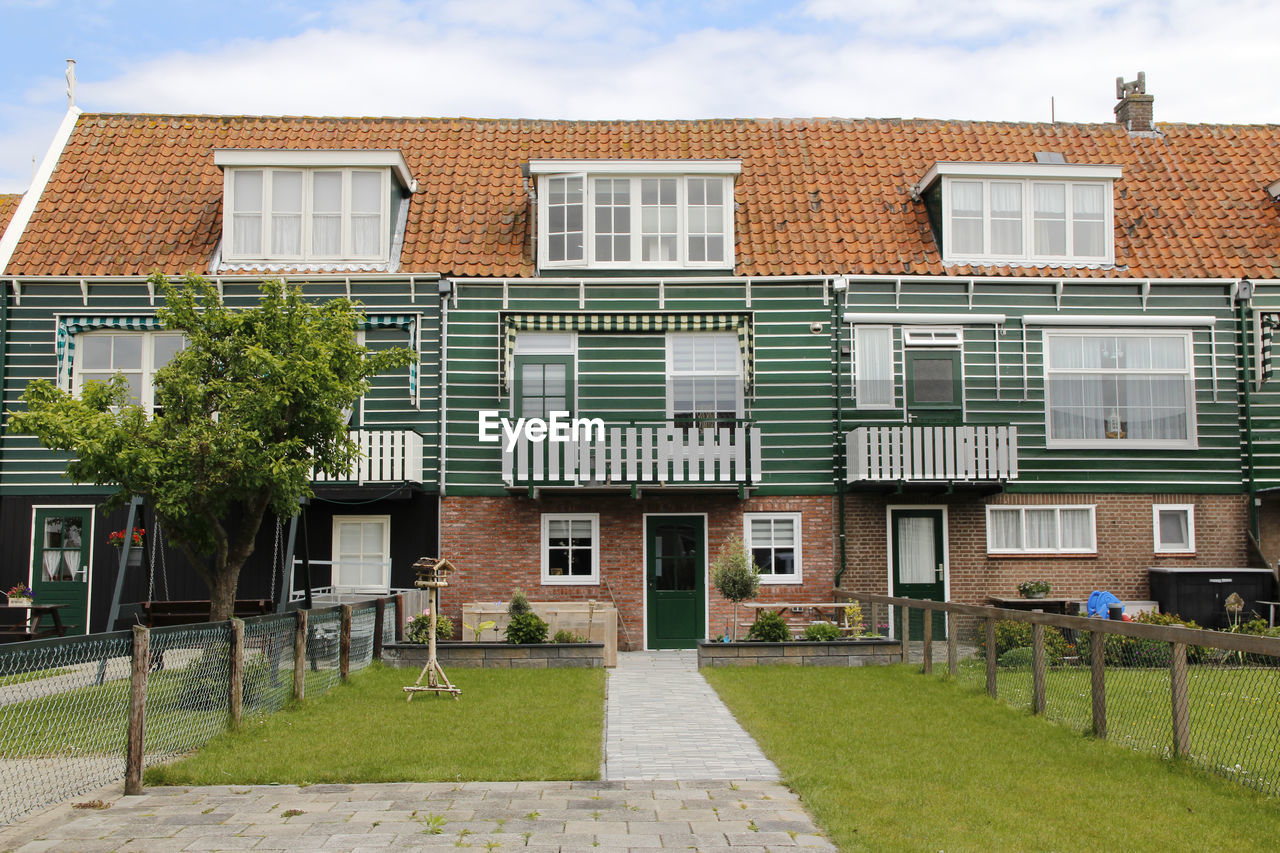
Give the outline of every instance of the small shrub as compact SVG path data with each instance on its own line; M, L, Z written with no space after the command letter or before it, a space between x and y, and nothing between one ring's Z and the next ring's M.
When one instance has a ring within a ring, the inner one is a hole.
M545 642L548 634L549 625L534 613L526 612L513 617L506 629L505 635L508 643L517 644L536 644Z
M423 614L413 617L406 622L406 626L404 639L406 643L425 644L429 643L430 629L430 622L429 613L424 610ZM452 640L454 628L452 621L448 616L442 614L437 617L436 636L437 642Z
M1107 634L1104 641L1104 663L1109 666L1122 666L1152 668L1165 667L1170 664L1172 653L1170 643L1114 634ZM1136 623L1164 626L1178 626L1196 629L1202 627L1192 620L1184 620L1176 614L1164 614L1152 611L1135 614L1132 621ZM1188 663L1201 663L1213 659L1220 651L1202 646L1188 645L1187 650ZM1091 661L1091 646L1083 634L1078 649L1082 662Z
M997 662L1009 651L1021 648L1031 649L1032 643L1032 623L1007 621L996 621L995 632ZM1073 654L1073 649L1060 630L1051 626L1046 626L1044 637L1046 665L1053 666L1061 665L1064 657ZM979 650L985 655L986 649L985 632L980 632Z
M806 640L812 641L827 642L841 639L842 634L839 627L829 622L819 622L810 624L805 627L803 635Z
M843 614L845 625L852 629L852 637L862 637L867 630L863 623L863 615L861 605L858 601L850 601L844 608Z
M507 610L508 615L514 619L519 616L532 613L532 608L525 593L520 589L516 587L513 591Z
M573 631L561 629L556 632L553 638L553 642L559 644L585 643L589 642L587 638Z
M1017 647L1009 650L999 656L997 662L999 667L1012 669L1021 668L1028 668L1032 666L1033 660L1033 649L1029 647Z
M734 604L732 627L733 634L736 638L738 604L755 596L760 585L759 570L753 558L746 550L741 539L734 537L720 550L711 566L713 587L726 599Z
M786 622L778 612L769 610L762 610L748 632L747 639L766 642L779 642L791 640L791 634Z

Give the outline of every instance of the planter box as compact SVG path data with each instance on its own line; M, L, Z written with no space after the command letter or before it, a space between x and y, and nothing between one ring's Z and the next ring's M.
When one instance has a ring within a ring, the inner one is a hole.
M561 630L573 631L587 638L590 642L604 644L605 667L617 666L618 612L611 603L597 602L594 613L589 613L588 603L581 601L530 601L533 612L549 624L548 639ZM498 643L505 637L505 630L510 621L506 602L469 602L462 605L463 624L477 625L485 621L494 621L496 626L482 633L482 641L491 640ZM458 626L468 640L472 633Z
M447 670L451 668L601 668L605 662L605 649L602 643L544 644L515 645L500 643L441 642L437 646L437 656L441 666ZM424 644L386 644L383 649L383 663L390 667L421 669L428 660L428 646Z
M698 666L750 666L770 664L801 666L854 666L895 664L903 661L902 645L900 641L887 639L859 639L824 642L800 641L770 643L766 642L703 642L698 645Z

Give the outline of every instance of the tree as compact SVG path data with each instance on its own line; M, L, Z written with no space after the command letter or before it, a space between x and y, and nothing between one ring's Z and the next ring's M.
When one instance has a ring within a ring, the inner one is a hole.
M250 554L267 510L285 518L297 513L299 499L311 495L312 470L339 476L358 458L358 447L348 434L344 412L368 389L370 376L410 363L416 354L406 348L371 352L358 342L359 306L343 298L317 303L303 300L300 289L277 280L263 281L258 304L246 309L229 308L209 281L191 273L177 285L158 273L150 279L165 300L156 316L166 329L182 331L187 343L155 377L156 412L151 416L128 400L128 387L121 374L106 382L87 381L78 399L45 380L32 381L21 396L27 411L10 413L11 430L32 434L47 448L72 452L65 474L74 481L119 487L105 508L117 507L136 494L150 503L172 543L181 549L209 587L213 622L232 616L240 572Z
M734 607L731 637L736 642L737 616L738 604L755 596L760 584L759 569L752 556L748 554L741 539L733 536L720 551L712 564L712 581L715 588L722 596L733 603Z

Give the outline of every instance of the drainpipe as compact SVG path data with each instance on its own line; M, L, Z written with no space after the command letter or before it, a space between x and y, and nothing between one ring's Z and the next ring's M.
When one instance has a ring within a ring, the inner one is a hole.
M440 381L438 476L438 509L442 498L446 495L446 451L447 415L448 411L447 370L448 302L455 286L451 280L441 279L438 284L440 303L439 367ZM437 548L439 548L440 529L438 525Z
M1243 389L1245 457L1249 520L1249 533L1255 543L1260 542L1257 507L1255 467L1251 407L1252 386L1253 382L1251 364L1252 352L1250 330L1250 300L1252 293L1251 283L1245 280L1238 284L1235 291L1238 308L1238 323L1243 359L1243 368L1239 373Z
M845 477L847 462L842 432L844 427L841 388L842 366L842 346L840 300L848 285L847 279L839 277L832 280L831 321L831 336L834 366L833 377L834 406L833 441L833 466L837 503L839 564L834 579L834 586L839 589L847 567L847 537L845 513Z
M9 283L0 281L0 400L7 389L7 360L6 355L8 347L8 295ZM7 423L7 412L0 406L0 431Z

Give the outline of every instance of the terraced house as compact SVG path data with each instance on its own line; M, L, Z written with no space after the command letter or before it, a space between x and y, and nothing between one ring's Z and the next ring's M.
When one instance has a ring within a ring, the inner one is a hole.
M623 647L683 647L730 630L731 608L710 589L707 564L732 537L742 538L763 570L762 601L825 601L834 586L976 602L1013 593L1019 581L1043 577L1065 598L1099 588L1147 599L1149 567L1261 565L1253 493L1264 494L1276 436L1249 429L1254 410L1270 418L1269 316L1249 303L1278 277L1280 214L1267 187L1280 177L1280 128L1153 124L1151 96L1126 86L1112 122L1081 124L819 119L596 122L75 115L8 233L5 405L36 375L75 383L121 366L102 354L141 349L140 400L165 344L142 274L196 270L217 277L230 298L249 300L262 274L302 280L315 298L351 294L367 303L367 341L416 345L417 368L384 378L353 414L353 427L371 438L369 472L318 486L303 536L314 560L333 562L332 586L373 591L407 585L411 558L438 550L459 568L445 605L457 617L464 601L505 599L519 586L535 600L593 600L617 604ZM82 519L85 552L65 583L114 581L92 491L59 480L60 462L21 436L6 435L0 481L6 564L45 571L53 519ZM273 542L261 541L255 590L281 582Z

